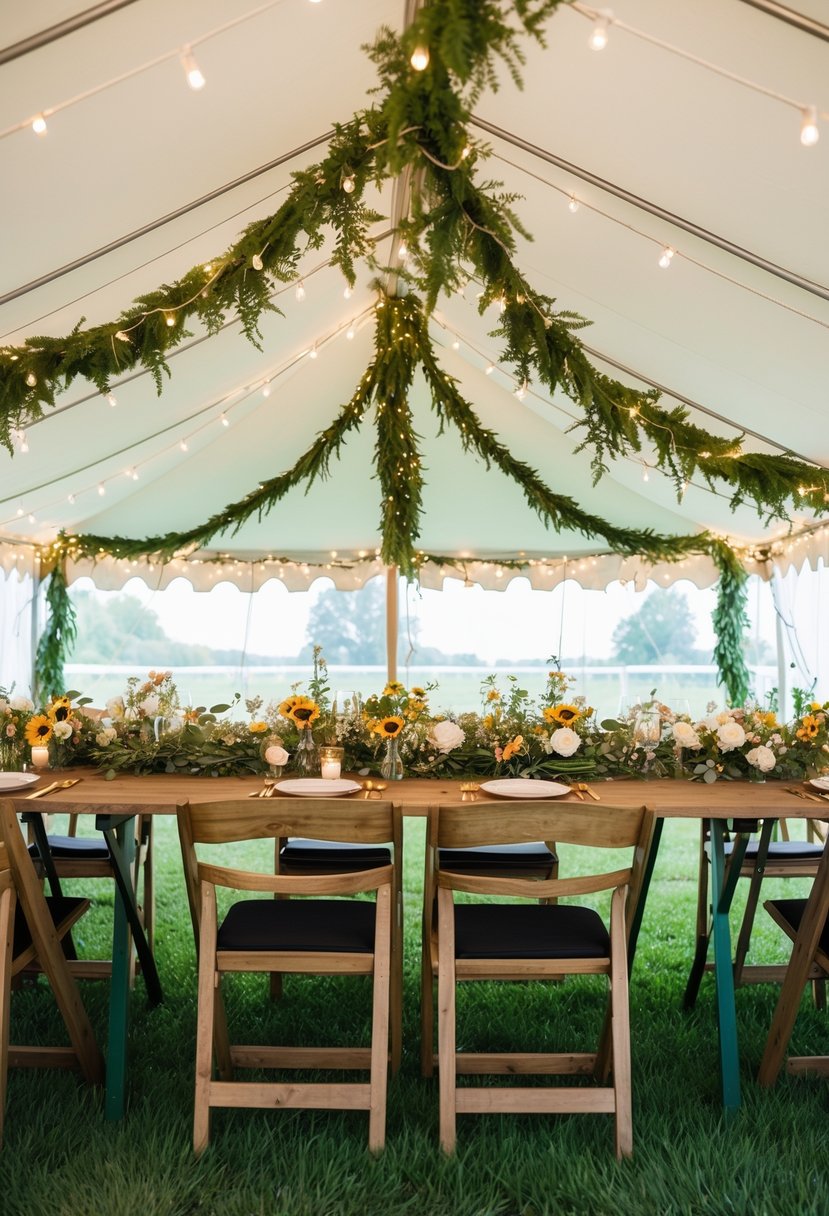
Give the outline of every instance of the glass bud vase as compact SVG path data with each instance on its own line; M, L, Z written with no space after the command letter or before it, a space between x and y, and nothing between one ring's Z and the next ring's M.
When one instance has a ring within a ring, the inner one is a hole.
M380 766L380 774L383 779L391 781L403 779L403 763L399 753L398 738L389 738L386 742L386 750Z
M297 776L303 778L319 776L320 772L320 762L319 751L313 737L311 727L305 727L300 730L295 757L295 769Z

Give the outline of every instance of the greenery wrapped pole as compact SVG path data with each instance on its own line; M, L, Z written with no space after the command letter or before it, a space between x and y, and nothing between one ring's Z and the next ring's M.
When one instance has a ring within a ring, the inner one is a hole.
M37 700L45 701L63 694L66 690L64 675L65 660L76 639L76 613L68 592L65 568L65 559L61 556L49 574L46 595L48 616L45 628L38 641L35 662L35 687L32 693ZM36 602L33 606L33 612L37 611Z

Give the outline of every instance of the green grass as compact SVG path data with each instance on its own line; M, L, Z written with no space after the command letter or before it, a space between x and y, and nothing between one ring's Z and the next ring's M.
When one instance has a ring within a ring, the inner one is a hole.
M0 1156L0 1210L4 1216L373 1216L392 1212L428 1216L564 1216L573 1213L643 1216L671 1214L821 1215L827 1211L826 1132L829 1094L821 1081L783 1077L772 1090L761 1090L754 1082L777 993L765 985L737 992L744 1108L726 1123L719 1104L713 977L706 976L695 1012L684 1015L680 1005L693 947L697 825L668 823L640 941L631 990L634 1072L634 1158L617 1165L609 1116L459 1117L457 1157L446 1161L437 1147L437 1082L420 1079L418 1064L418 974L423 821L407 821L405 1058L400 1076L390 1082L386 1152L376 1161L367 1153L367 1117L364 1113L224 1110L215 1114L211 1147L198 1163L191 1155L191 1123L196 999L194 958L174 824L162 818L156 822L159 882L157 956L166 996L163 1006L149 1010L138 982L131 1012L129 1114L120 1126L104 1122L101 1095L85 1089L70 1072L14 1070L10 1073L5 1146ZM583 979L556 985L470 985L463 988L461 1040L468 1045L538 1048L540 1034L553 1049L591 1050L605 1008L602 981ZM288 978L282 1004L271 1006L261 977L235 977L228 985L229 1016L242 1041L351 1040L368 1027L369 1003L365 980ZM13 995L13 1036L20 1041L62 1041L49 992L24 990ZM827 1019L804 1002L795 1032L795 1049L802 1054L827 1050ZM83 923L88 953L106 956L112 899L110 892ZM765 961L786 958L786 945L761 911L753 951ZM106 1034L106 987L86 983L84 996L102 1044ZM768 882L769 895L785 884Z

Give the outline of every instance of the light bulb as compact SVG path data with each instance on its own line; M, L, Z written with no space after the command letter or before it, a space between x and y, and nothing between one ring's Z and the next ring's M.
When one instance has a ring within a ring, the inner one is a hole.
M662 250L658 261L659 268L669 268L673 259L675 251L670 246L665 246Z
M297 286L295 290L295 297L298 302L304 301L306 294L304 284L301 280Z
M225 413L222 413L220 417L221 424L226 428L230 426L230 422Z
M602 50L606 47L608 40L608 21L613 19L610 15L606 14L600 14L596 17L588 40L588 44L591 49L598 51Z
M185 47L181 56L181 63L184 70L189 87L194 91L199 91L205 86L206 80L197 63L189 47Z
M575 214L579 209L579 203L574 194L571 194L568 204L568 209L571 213Z
M316 360L318 356L316 345L314 345L309 352L309 359Z
M30 513L28 516L28 521L30 524L34 524L36 522L36 518L34 514Z
M352 324L346 332L346 336L347 340L353 340L355 336L355 330Z
M29 452L29 446L25 432L19 432L19 451L24 454Z
M643 465L643 481L648 483L649 479L649 473L647 465Z
M350 194L354 192L356 184L353 175L346 175L342 181L342 188L346 194Z
M271 392L270 381L266 381L262 388L262 395L264 398L268 398Z
M105 399L111 408L115 408L117 405L117 399L114 394L111 392L106 395Z
M503 314L506 310L507 304L505 297L501 297L499 301L500 312Z
M430 53L428 47L419 44L414 50L410 59L411 66L417 71L423 71L428 67L430 60Z
M139 473L134 467L131 471L131 480L135 481L139 480Z
M171 328L175 326L176 322L176 318L174 314L168 313L165 317L166 325Z
M186 452L189 450L189 446L186 440L182 440L179 444L180 449L182 452Z
M25 380L28 387L32 388L37 385L37 378L36 374L31 370L26 376Z
M208 263L203 266L203 270L206 275L210 276L213 271L212 263Z
M487 376L491 375L494 371L494 364L490 363L485 367L485 373Z
M104 496L106 493L106 488L103 482L98 484L97 491L99 496Z
M343 291L343 298L347 300L350 299L353 293L351 286L347 284Z
M16 516L19 518L23 516L25 513L23 508L18 508L16 512Z
M456 351L460 349L460 344L459 340L455 339L452 343L452 349Z
M258 253L254 254L251 260L251 264L253 269L259 271L263 270L263 262L261 257Z
M406 259L408 255L408 250L405 242L401 241L401 242L398 248L398 256L402 259Z
M518 400L523 401L526 395L527 389L527 383L525 380L520 387L516 390L515 395Z
M32 122L32 130L39 136L44 136L47 132L47 125L46 120L43 114L39 113Z
M801 111L802 115L802 119L800 133L800 141L802 145L807 147L814 146L818 141L820 137L820 133L817 121L817 111L816 106L812 105L805 108Z
M76 501L75 495L72 493L70 493L67 498L67 500L70 505L74 505Z

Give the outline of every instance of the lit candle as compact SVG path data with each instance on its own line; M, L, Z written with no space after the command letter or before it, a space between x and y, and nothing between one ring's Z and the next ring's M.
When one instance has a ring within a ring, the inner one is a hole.
M35 768L46 768L49 764L49 756L48 747L35 745L31 748L32 763Z
M321 777L325 780L335 780L340 778L341 770L341 764L339 760L326 760L321 763Z

